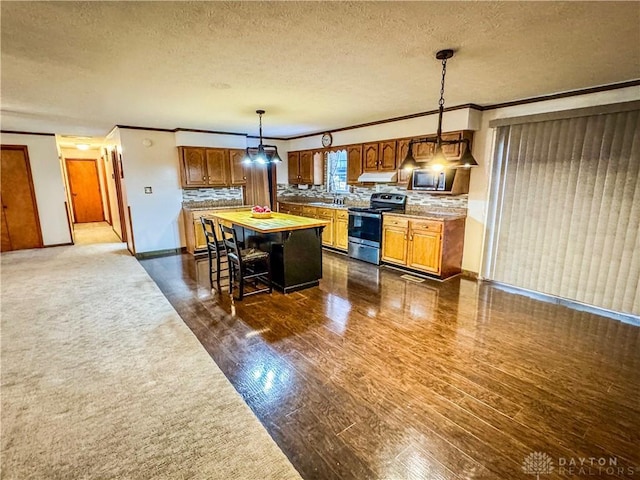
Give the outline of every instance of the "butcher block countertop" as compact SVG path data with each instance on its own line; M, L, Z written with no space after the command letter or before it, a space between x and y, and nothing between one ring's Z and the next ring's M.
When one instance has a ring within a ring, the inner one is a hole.
M247 228L260 233L273 233L285 231L298 230L327 226L331 221L323 220L273 212L271 218L264 219L260 218L253 218L250 211L242 211L238 212L215 212L211 216L221 221L225 221L240 226Z

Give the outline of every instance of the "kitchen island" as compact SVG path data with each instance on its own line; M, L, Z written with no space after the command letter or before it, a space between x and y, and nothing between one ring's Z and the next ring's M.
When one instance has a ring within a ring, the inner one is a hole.
M270 253L273 286L279 290L286 293L318 285L322 275L322 229L330 223L324 220L273 212L271 218L253 218L250 211L238 212L217 212L212 215L220 223L233 226L238 236L238 240Z

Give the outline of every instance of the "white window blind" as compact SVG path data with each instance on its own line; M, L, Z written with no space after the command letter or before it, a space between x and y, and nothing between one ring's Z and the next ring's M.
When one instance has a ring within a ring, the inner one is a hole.
M619 312L640 315L639 279L640 275L640 109L629 110L628 106L622 111L504 125L497 128L492 189L492 210L490 218L494 226L488 242L489 254L488 276L493 280L521 288L544 293Z

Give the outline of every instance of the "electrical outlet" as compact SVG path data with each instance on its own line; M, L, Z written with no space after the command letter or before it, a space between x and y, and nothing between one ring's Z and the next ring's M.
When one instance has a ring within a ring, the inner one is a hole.
M150 187L144 187L144 193L147 194L152 194L152 187L148 186Z

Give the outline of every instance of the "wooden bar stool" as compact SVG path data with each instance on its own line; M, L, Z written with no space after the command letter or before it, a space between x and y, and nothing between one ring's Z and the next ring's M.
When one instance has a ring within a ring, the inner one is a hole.
M208 256L209 268L209 277L211 289L213 287L213 275L215 271L216 282L218 292L221 292L221 258L226 252L223 242L217 238L214 221L201 216L201 221L205 236ZM213 268L214 258L216 267L215 270Z
M272 293L272 284L270 258L270 253L253 248L242 249L238 242L235 230L232 228L221 224L222 240L227 254L229 274L229 293L233 295L233 289L234 283L238 282L238 296L233 298L241 300L246 296L265 292ZM245 282L252 280L256 289L249 292L245 293ZM264 288L257 289L258 282L265 284Z

